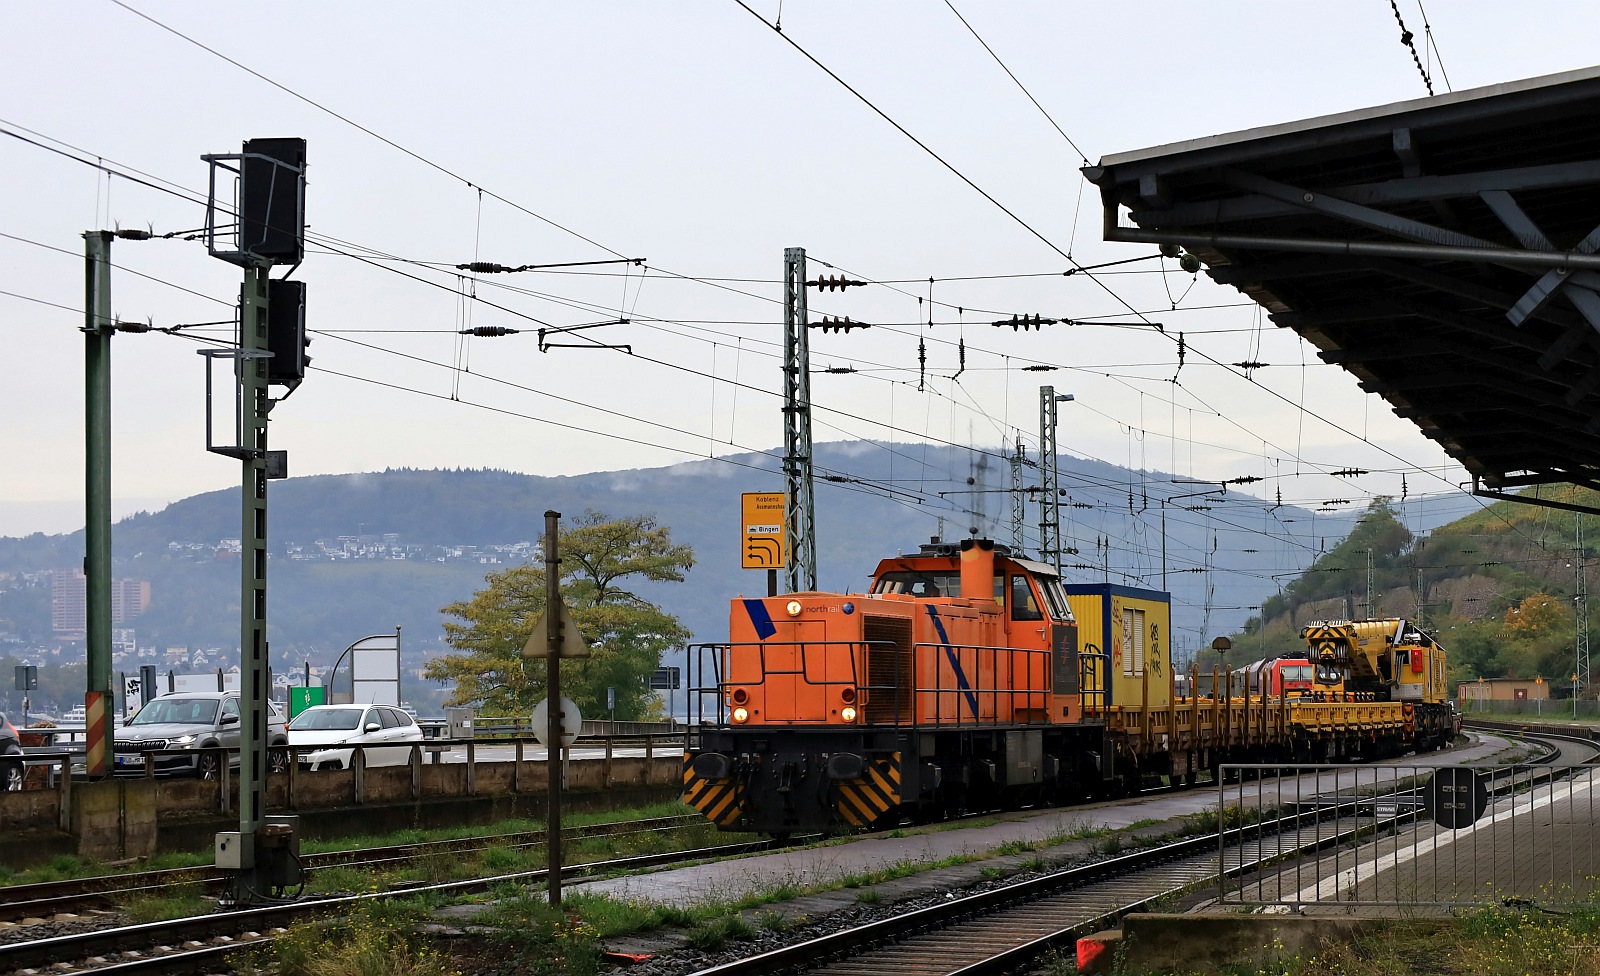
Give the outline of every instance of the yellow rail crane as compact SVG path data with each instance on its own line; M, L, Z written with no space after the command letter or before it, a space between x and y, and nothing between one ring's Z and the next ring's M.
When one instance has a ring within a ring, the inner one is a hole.
M1410 746L1419 753L1442 747L1450 741L1455 725L1447 693L1445 649L1429 634L1405 618L1313 621L1301 631L1311 657L1317 664L1317 681L1336 676L1342 680L1340 690L1326 693L1340 700L1400 702Z

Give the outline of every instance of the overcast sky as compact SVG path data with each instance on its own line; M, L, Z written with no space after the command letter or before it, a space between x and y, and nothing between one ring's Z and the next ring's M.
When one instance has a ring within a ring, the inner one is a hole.
M11 2L0 8L0 128L178 190L164 193L0 134L0 325L7 379L0 386L0 534L67 530L83 523L82 232L117 225L185 232L202 226L207 153L237 152L246 137L299 136L308 139L311 251L303 267L316 373L272 414L272 447L288 449L293 475L434 466L492 467L548 475L659 465L780 446L781 261L785 246L805 246L818 273L900 283L812 296L812 311L874 323L872 331L812 336L813 364L858 370L814 378L815 439L942 440L994 449L1017 428L1036 450L1039 383L1077 396L1061 409L1060 446L1070 453L1209 479L1261 473L1296 502L1387 493L1444 491L1466 477L1433 445L1230 290L1153 259L1105 270L1103 290L933 159L736 3L203 3ZM964 3L957 8L1089 159L1148 146L1426 95L1388 2ZM784 3L782 31L1064 251L1086 265L1150 255L1151 248L1100 242L1098 201L1077 172L1082 160L944 3ZM204 371L196 340L153 333L114 339L114 489L119 513L238 483L237 463L204 451ZM1427 12L1444 71L1428 46L1417 0L1398 1L1441 90L1458 90L1585 66L1593 60L1600 7L1589 2L1432 2ZM121 318L169 326L229 319L240 275L193 240L116 241L113 308ZM1265 361L1250 380L1190 358L1179 373L1173 341L1146 330L1084 324L1017 333L990 324L1003 313L1129 322L1125 301L1219 362ZM633 350L539 349L535 334L461 341L458 329L497 324L525 330L614 319L621 312L635 321L580 334ZM476 259L516 265L599 260L646 257L649 271L616 265L462 280L447 266ZM136 10L261 74L258 78L132 12ZM1352 465L1377 471L1353 484L1316 474ZM750 2L770 22L780 5Z

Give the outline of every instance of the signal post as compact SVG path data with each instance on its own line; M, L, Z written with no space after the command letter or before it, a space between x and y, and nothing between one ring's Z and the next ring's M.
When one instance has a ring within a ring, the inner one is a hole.
M269 385L285 385L291 394L304 377L305 363L304 283L269 277L273 266L298 266L304 255L305 143L303 139L249 139L240 154L202 156L212 167L204 238L211 256L243 267L237 347L200 352L207 357L207 450L239 460L242 469L240 610L241 688L239 829L216 835L216 865L229 872L229 899L236 905L259 904L281 899L285 890L301 884L296 817L264 815L268 756L268 700L271 690L266 624L267 481L287 476L286 453L268 451ZM216 359L233 360L234 420L231 436L217 442L212 429L212 368ZM237 200L218 222L217 171L237 177Z

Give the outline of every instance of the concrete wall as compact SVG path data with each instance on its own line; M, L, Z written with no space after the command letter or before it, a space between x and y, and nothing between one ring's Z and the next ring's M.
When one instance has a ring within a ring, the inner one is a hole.
M35 790L0 794L0 863L21 869L66 852L102 861L149 856L163 850L209 850L215 830L236 829L237 781L231 775L227 781L130 778L72 784L69 791ZM266 801L268 810L299 812L304 836L325 837L543 816L548 772L543 760L405 765L362 770L298 771L268 777ZM675 751L653 757L575 760L569 764L566 803L572 809L603 809L674 799L681 789L682 759ZM68 830L61 829L62 800L66 799Z

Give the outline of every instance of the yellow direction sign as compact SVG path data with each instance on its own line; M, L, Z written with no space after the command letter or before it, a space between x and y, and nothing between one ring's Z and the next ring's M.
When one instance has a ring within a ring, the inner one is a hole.
M586 658L591 657L591 649L578 627L564 601L558 601L557 607L562 625L562 641L558 657L563 659ZM548 642L546 614L541 614L535 623L534 627L522 651L522 658L548 658Z
M774 569L786 567L788 558L785 521L785 492L753 492L742 494L741 515L742 536L741 545L741 567L748 569Z

